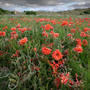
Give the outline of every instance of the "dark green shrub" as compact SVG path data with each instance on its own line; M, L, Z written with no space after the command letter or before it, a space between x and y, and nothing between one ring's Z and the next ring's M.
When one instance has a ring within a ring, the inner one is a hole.
M5 10L1 8L0 9L0 15L7 14L14 14L14 11L11 11Z
M24 11L26 15L36 15L36 12L34 11Z
M90 10L88 10L86 11L82 12L85 14L90 14Z

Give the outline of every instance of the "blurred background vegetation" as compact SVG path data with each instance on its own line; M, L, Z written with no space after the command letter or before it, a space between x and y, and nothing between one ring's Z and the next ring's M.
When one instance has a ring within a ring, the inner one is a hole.
M89 15L90 13L90 8L82 9L78 9L65 11L53 12L37 11L26 11L22 12L16 11L11 11L5 10L1 8L0 9L0 15L8 14L19 15L52 15L50 16L54 15L52 16L57 15Z
M1 8L0 9L0 15L7 14L14 14L14 11L11 11L5 10Z
M36 15L38 13L34 11L25 11L23 12L27 15Z

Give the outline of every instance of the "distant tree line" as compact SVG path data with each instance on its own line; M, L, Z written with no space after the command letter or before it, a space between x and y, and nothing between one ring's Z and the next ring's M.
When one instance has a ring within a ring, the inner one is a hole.
M35 15L38 14L34 11L25 11L23 12L27 15Z
M80 13L80 15L89 14L90 14L90 8L87 9Z
M86 11L82 12L85 14L90 14L90 10L88 10Z
M84 9L77 9L64 11L60 12L62 11L56 12L59 14L66 15L64 14L68 15L72 14L73 15L83 15L90 14L90 8L86 8Z
M14 11L11 11L5 10L1 8L0 9L0 15L5 14L14 14Z

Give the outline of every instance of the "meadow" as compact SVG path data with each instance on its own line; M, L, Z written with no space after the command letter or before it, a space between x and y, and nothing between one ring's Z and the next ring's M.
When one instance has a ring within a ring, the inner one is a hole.
M0 90L90 90L90 19L90 15L87 16L89 17L83 16L0 16Z

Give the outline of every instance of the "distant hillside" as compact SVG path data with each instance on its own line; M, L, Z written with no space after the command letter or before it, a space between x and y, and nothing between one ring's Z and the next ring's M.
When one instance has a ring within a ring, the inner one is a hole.
M77 9L65 11L53 12L51 12L47 11L49 12L41 11L35 11L37 12L33 11L26 11L22 12L16 11L11 11L5 10L1 8L0 9L0 15L7 14L13 14L17 15L15 14L22 15L26 15L24 14L29 15L44 15L51 16L64 15L89 15L90 13L90 8L82 9Z
M11 11L5 10L1 8L0 9L0 15L7 14L14 14L14 11Z
M45 15L49 16L47 15L51 16L64 15L89 15L90 13L90 8L85 8L87 9L77 9L64 11L55 12L51 12L47 11L49 12L41 11L37 11L37 15Z
M62 14L66 14L70 15L68 14L73 15L81 15L90 14L90 8L85 8L87 9L79 9L71 10L59 12L56 13Z

